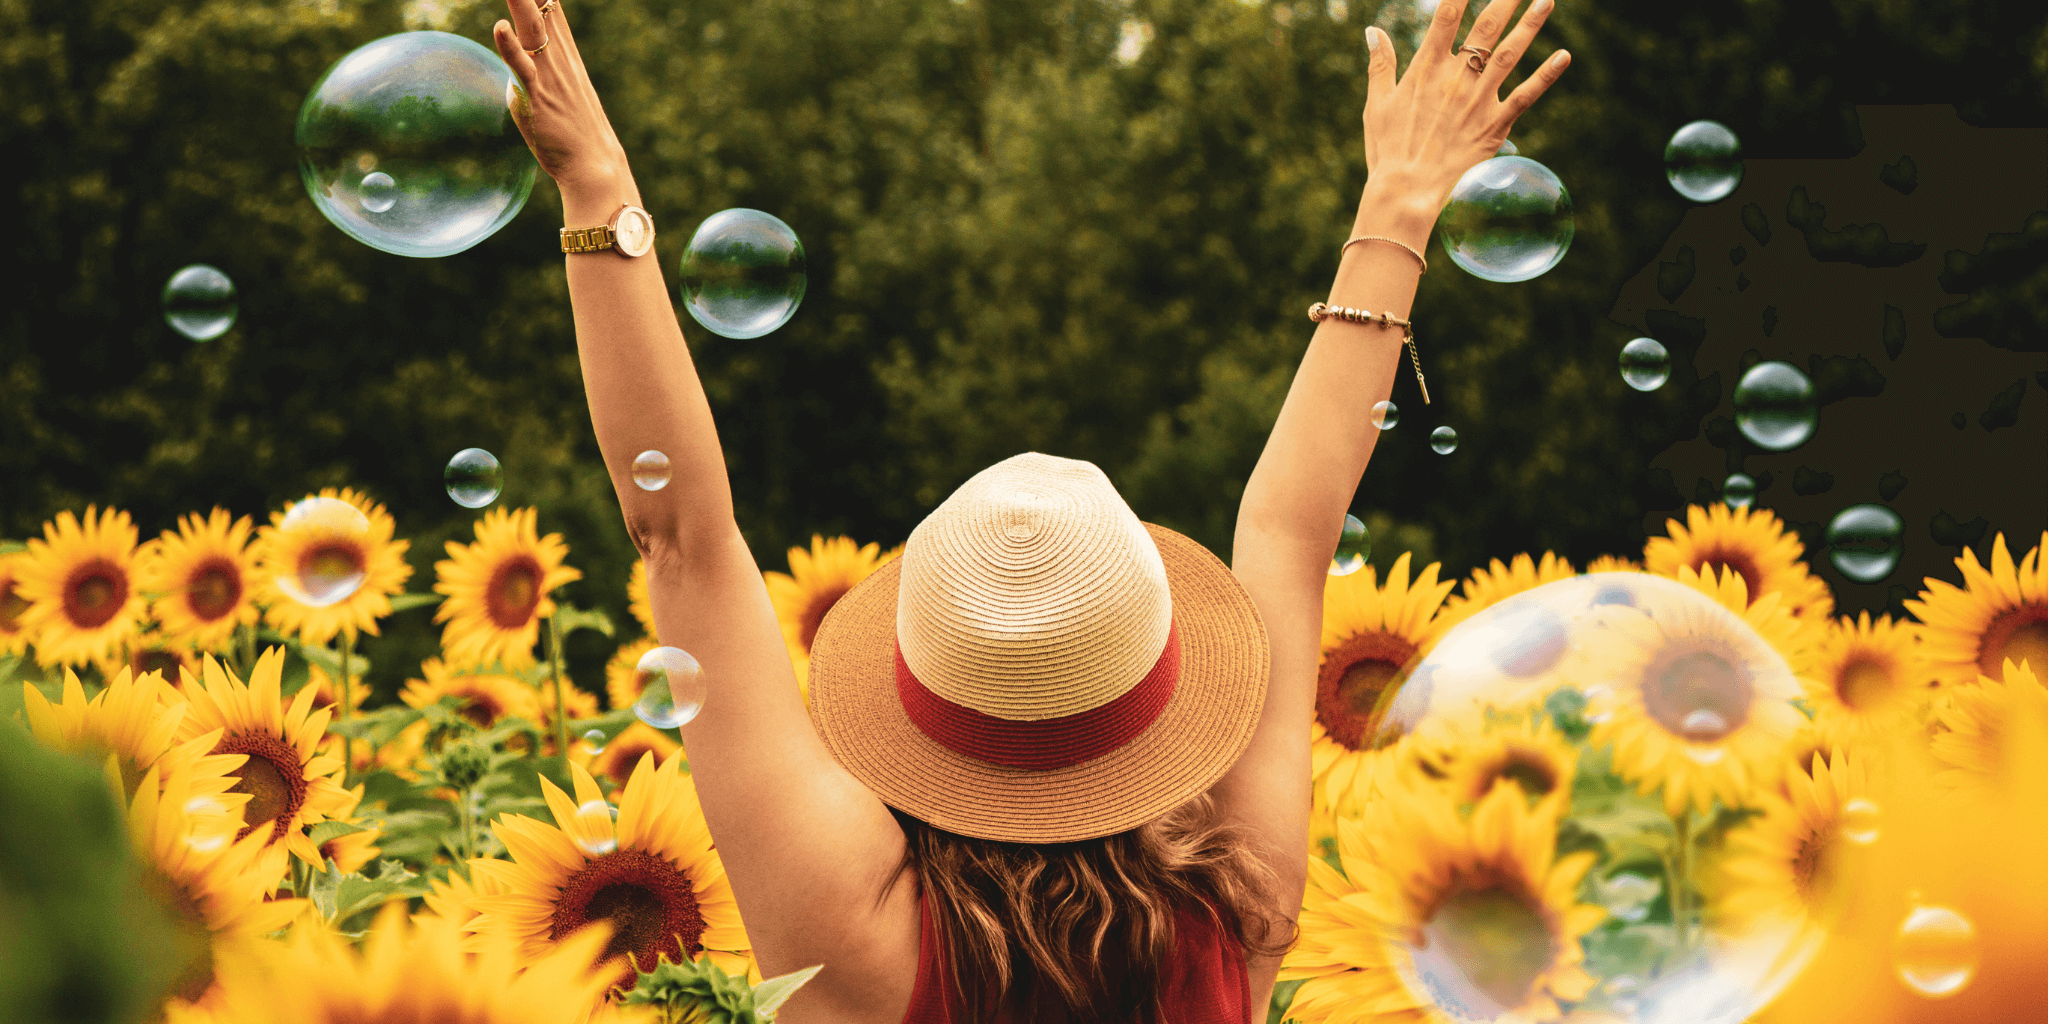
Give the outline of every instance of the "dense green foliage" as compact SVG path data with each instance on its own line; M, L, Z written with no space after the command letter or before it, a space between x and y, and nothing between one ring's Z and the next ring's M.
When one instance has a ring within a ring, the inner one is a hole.
M594 77L630 154L670 273L694 224L721 207L756 206L793 224L811 256L809 296L794 322L765 340L729 342L685 325L721 423L742 524L765 568L816 530L894 544L959 481L991 461L1028 448L1098 461L1142 514L1226 551L1239 492L1310 331L1301 311L1325 294L1362 180L1363 27L1378 20L1412 54L1420 18L1409 0L1247 4L1232 0L692 0L566 0ZM147 537L193 507L262 514L320 485L357 484L392 506L424 590L444 540L467 537L474 514L442 496L440 467L457 448L480 445L504 460L507 504L540 506L542 529L564 532L586 577L567 596L620 613L631 554L588 428L555 236L560 206L548 183L499 235L451 259L412 260L367 249L328 225L301 190L291 131L306 90L333 61L362 42L410 27L440 27L483 41L502 8L482 0L4 0L0 6L0 215L12 228L0 348L0 536L24 537L56 510L106 502L133 510ZM1555 169L1575 197L1578 240L1560 267L1528 285L1485 284L1434 258L1414 310L1435 404L1425 410L1410 378L1396 384L1405 426L1385 436L1355 506L1379 534L1377 563L1413 547L1460 573L1488 557L1550 547L1575 558L1640 549L1644 512L1682 505L1679 490L1645 469L1661 449L1699 435L1705 410L1685 368L1659 393L1628 392L1613 367L1630 330L1605 318L1618 287L1651 261L1687 206L1662 180L1661 146L1676 125L1707 116L1737 127L1751 156L1835 156L1853 150L1852 103L1946 102L1979 125L2034 125L2048 106L2048 19L2037 4L1927 0L1602 5L1565 0L1534 54L1570 47L1574 68L1513 134L1522 151ZM223 267L240 288L241 321L221 339L195 345L165 327L156 304L164 279L192 261ZM368 648L385 693L432 647L424 614L409 615ZM1152 43L1127 66L1113 55L1126 18L1151 24ZM1442 459L1424 441L1434 422L1456 424L1464 448ZM569 649L586 687L608 644Z

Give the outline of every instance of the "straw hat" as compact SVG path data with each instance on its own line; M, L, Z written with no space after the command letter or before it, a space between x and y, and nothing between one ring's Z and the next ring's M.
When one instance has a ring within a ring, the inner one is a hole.
M1249 741L1263 708L1269 664L1266 633L1248 594L1215 555L1177 532L1141 523L1096 465L1032 453L1000 462L971 478L915 528L901 557L883 566L839 600L824 619L813 642L809 679L813 722L831 753L888 804L940 828L965 835L1012 842L1061 842L1109 835L1152 820L1207 789L1234 763Z

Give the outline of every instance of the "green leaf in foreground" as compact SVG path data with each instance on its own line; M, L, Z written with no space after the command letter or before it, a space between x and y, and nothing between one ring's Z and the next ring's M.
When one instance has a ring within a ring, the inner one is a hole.
M693 961L678 964L664 960L654 971L641 973L634 988L624 997L627 1004L660 1006L665 1020L686 1020L696 1024L772 1024L781 1005L797 990L823 969L821 964L749 986L745 978L728 975L705 955Z
M435 593L402 593L390 596L389 601L392 613L438 604L443 600L443 595Z
M359 912L376 908L392 900L424 895L430 890L426 880L396 860L380 861L375 877L357 873L342 874L332 860L327 861L327 870L314 878L309 895L327 920L339 923Z

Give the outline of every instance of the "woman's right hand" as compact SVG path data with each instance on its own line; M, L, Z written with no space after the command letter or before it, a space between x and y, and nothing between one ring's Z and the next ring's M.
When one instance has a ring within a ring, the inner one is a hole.
M539 0L506 0L510 21L500 20L493 26L495 48L515 74L525 95L512 101L512 115L540 166L567 192L581 186L609 190L629 176L625 154L590 81L560 0L552 0L545 14Z

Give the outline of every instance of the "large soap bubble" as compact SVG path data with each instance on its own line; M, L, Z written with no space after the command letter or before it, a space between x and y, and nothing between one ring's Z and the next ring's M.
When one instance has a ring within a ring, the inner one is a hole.
M1714 202L1733 192L1742 179L1743 171L1739 141L1731 129L1715 121L1699 120L1681 127L1668 141L1665 153L1668 180L1676 191L1695 202Z
M1440 218L1443 246L1453 262L1478 278L1498 282L1523 282L1547 272L1565 256L1575 231L1570 197L1558 177L1542 164L1521 156L1498 156L1471 167L1458 181Z
M757 338L778 329L793 316L805 293L807 279L804 249L790 225L762 211L741 208L722 211L706 219L691 238L681 263L681 289L687 310L702 326L721 336L737 339Z
M1562 1019L1641 1024L1738 1024L1769 1000L1800 967L1852 888L1853 842L1835 842L1863 783L1841 760L1802 772L1793 762L1804 715L1794 703L1804 692L1778 646L1796 631L1788 617L1755 625L1688 583L1625 571L1574 577L1509 597L1453 627L1384 692L1364 728L1375 753L1358 778L1373 791L1354 816L1336 822L1343 876L1321 875L1316 887L1351 909L1333 918L1304 913L1303 928L1337 950L1364 943L1361 969L1387 971L1390 995L1463 1022ZM1354 903L1332 887L1350 887L1368 895Z
M520 211L531 189L537 168L510 114L509 104L526 102L509 69L495 53L468 39L442 32L416 31L376 39L343 57L315 84L301 108L296 133L303 184L321 212L344 232L377 249L405 256L436 257L462 252L494 233Z

